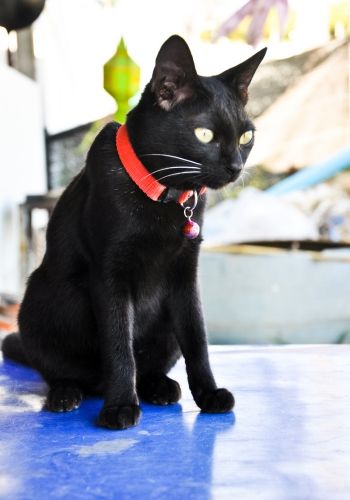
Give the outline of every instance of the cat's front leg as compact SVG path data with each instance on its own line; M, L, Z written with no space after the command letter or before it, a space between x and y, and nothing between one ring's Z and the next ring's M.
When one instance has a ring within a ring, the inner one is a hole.
M191 277L190 268L187 276L184 268L176 281L176 286L173 287L171 299L171 310L176 332L176 335L185 360L189 386L195 401L202 411L210 413L223 413L232 410L234 403L234 396L226 389L217 387L211 369L209 361L206 335L196 278L195 276Z
M104 405L99 414L98 425L112 429L125 429L138 423L141 413L135 387L136 373L135 362L132 347L132 334L133 314L131 302L128 295L127 289L108 280L94 279L91 284L93 292L94 307L101 341L102 366L104 371Z

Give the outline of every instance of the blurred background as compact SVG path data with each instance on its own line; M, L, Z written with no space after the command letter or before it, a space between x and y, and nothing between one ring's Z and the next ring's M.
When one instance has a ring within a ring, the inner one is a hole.
M257 127L256 142L243 176L235 185L209 195L199 275L209 338L212 343L337 343L350 342L350 2L346 0L179 0L172 4L156 0L0 0L0 332L5 333L16 327L16 316L27 277L40 262L45 248L45 228L58 196L83 165L87 151L100 128L110 120L124 121L126 113L138 100L143 87L150 79L156 54L165 39L175 33L184 37L192 50L198 73L204 75L216 74L242 61L264 46L268 47L267 57L255 76L250 89L249 111Z

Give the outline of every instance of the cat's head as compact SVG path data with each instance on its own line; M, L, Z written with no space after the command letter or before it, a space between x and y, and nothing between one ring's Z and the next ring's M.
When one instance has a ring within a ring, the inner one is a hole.
M139 104L128 116L128 123L135 149L145 165L162 184L183 189L191 189L205 186L216 189L236 180L240 175L254 142L254 126L244 109L248 98L248 87L256 70L264 57L266 49L260 51L244 62L218 75L210 77L202 77L197 74L190 50L185 41L179 36L172 36L163 45L158 53L151 81L146 87Z

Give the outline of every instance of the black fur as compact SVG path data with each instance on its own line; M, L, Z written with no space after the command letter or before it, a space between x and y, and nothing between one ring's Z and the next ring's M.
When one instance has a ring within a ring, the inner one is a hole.
M115 146L117 123L110 123L97 136L88 154L86 166L67 188L58 202L48 226L46 252L41 265L30 277L19 315L20 336L12 333L3 343L4 356L32 365L40 372L50 387L45 407L53 411L69 411L78 407L85 392L104 393L104 404L99 417L99 424L109 428L123 429L136 424L140 416L139 397L149 402L162 405L177 402L181 395L179 384L165 376L182 353L185 357L189 385L196 403L204 412L225 412L233 409L233 395L225 389L217 389L209 364L206 337L197 287L197 261L201 238L187 240L180 231L184 221L183 208L175 202L160 203L150 200L131 180L118 159ZM147 85L139 104L128 114L127 127L133 148L151 173L170 166L195 164L163 156L148 156L152 153L172 155L203 164L199 172L171 176L160 182L178 189L198 189L203 186L218 188L236 179L241 171L252 145L239 146L240 135L254 128L244 110L247 87L265 52L258 53L241 67L211 78L198 76L188 47L180 37L173 36L161 48L151 82ZM197 126L214 130L214 138L208 145L200 142L193 131ZM194 214L194 219L201 225L205 202L202 196ZM169 173L177 173L179 168L154 173L158 179Z

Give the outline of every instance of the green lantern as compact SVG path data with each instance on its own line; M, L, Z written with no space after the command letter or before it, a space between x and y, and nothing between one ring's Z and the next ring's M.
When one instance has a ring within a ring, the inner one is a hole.
M128 54L123 37L120 39L116 52L110 60L105 63L104 68L104 88L115 100L117 104L117 110L115 114L115 120L123 124L125 121L126 115L130 109L129 100L139 91L140 77L140 68L131 58Z

